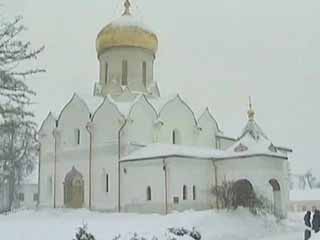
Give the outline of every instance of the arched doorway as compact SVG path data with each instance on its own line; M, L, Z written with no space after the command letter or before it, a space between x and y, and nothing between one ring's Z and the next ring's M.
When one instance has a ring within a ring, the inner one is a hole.
M282 213L281 212L281 201L282 203L281 196L281 190L279 182L275 179L271 179L270 181L269 179L269 184L271 185L273 193L273 202L272 200L273 206L273 211L275 215L276 216L281 217Z
M64 183L64 203L65 207L70 208L81 208L83 207L84 199L84 183L83 178L80 172L75 169L75 167L73 167L71 171L66 175Z
M235 182L234 183L232 189L233 194L234 194L233 198L233 202L232 204L234 208L236 208L240 206L247 208L253 207L254 202L255 198L255 193L252 185L249 181L245 179L242 179Z

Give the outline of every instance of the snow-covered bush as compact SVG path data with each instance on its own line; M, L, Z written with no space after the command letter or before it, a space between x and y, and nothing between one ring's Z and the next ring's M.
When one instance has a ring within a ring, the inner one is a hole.
M72 240L95 240L95 238L92 234L87 232L87 225L83 225L83 226L78 228L78 232L76 234L75 238Z
M135 232L136 233L129 233L124 235L124 236L120 234L114 237L112 240L158 240L158 238L154 236L150 237L149 235L148 237L140 235L139 234Z
M194 228L191 230L182 227L180 228L169 228L167 232L160 236L154 236L146 234L142 235L137 233L133 233L127 234L124 236L120 235L115 236L112 240L163 240L178 240L180 239L201 240L201 234Z
M191 237L192 239L197 240L201 240L201 236L200 232L196 231L194 227L191 231L187 229L183 228L169 228L168 231L174 235L180 237L184 236L186 235Z
M259 196L257 196L254 200L252 208L250 208L250 210L253 214L257 215L261 215L274 214L274 204L267 198L261 195Z

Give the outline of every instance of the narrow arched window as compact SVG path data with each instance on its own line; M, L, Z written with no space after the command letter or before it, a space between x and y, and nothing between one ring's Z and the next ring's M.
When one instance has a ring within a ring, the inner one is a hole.
M75 129L75 141L76 145L79 145L81 141L80 129L76 128L78 129Z
M142 63L142 77L144 86L147 87L147 65L145 61Z
M172 143L175 144L180 144L181 142L181 137L180 133L178 129L174 129L176 130L173 130L172 135Z
M106 191L108 194L109 190L109 175L107 174L106 173L105 178Z
M108 69L109 71L108 67L108 63L106 63L105 66L105 85L107 85L108 81Z
M122 84L123 86L127 86L128 82L128 64L127 60L123 60L122 63Z
M187 200L187 187L185 184L183 187L183 200Z
M196 200L196 186L193 185L193 190L192 188L193 194L193 200Z
M149 185L147 188L147 201L151 201L152 199L152 195L151 188Z

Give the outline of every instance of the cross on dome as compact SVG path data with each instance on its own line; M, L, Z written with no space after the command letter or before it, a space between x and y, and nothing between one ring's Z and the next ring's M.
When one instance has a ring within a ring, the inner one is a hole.
M131 15L130 10L131 4L129 0L125 0L124 5L125 9L123 13L123 15Z

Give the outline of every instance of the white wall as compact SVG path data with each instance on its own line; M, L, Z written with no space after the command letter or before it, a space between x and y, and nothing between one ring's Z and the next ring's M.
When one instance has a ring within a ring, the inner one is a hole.
M219 185L223 180L232 181L236 181L241 179L245 179L251 182L255 191L258 195L262 195L266 197L271 201L273 200L273 193L272 188L269 182L271 179L275 179L279 182L281 191L281 197L282 203L280 207L281 209L281 213L283 216L287 216L288 204L289 200L288 187L287 160L269 157L252 157L248 158L236 159L228 160L224 160L216 162L218 179Z
M53 207L53 187L54 165L54 161L55 143L53 135L53 131L56 126L56 120L52 114L49 114L41 127L39 132L40 148L40 154L39 158L40 162L40 185L39 187L40 191L39 195L40 201L40 206L45 207Z
M164 175L163 164L161 159L152 160L145 161L122 163L121 165L120 172L121 180L120 178L121 188L121 211L126 212L153 213L165 213L165 187L164 183L165 179ZM150 186L152 191L152 200L147 202L147 187Z
M85 126L90 122L92 133L92 209L116 211L118 207L118 133L120 128L124 123L124 117L115 105L107 97L95 114L91 123L90 120L88 106L75 94L62 111L60 116L57 129L55 129L55 120L53 116L48 116L41 129L40 134L41 149L40 154L40 206L53 207L54 180L56 180L56 207L64 207L64 191L63 184L66 174L74 167L83 175L85 198L84 207L89 207L89 173L90 135ZM133 106L129 115L128 121L121 135L121 152L122 156L128 153L129 143L134 143L148 144L153 142L172 143L172 133L176 128L181 135L179 144L190 145L203 145L215 147L215 135L218 131L218 127L215 121L209 113L200 118L198 125L191 109L178 96L165 104L158 116L151 105L142 96ZM214 184L214 169L211 161L192 159L171 158L167 159L168 187L168 203L169 211L189 209L205 209L213 206L213 197L210 192L211 188ZM155 161L149 161L125 163L120 170L121 178L121 205L123 211L152 212L164 213L164 174L162 158ZM216 165L218 170L218 178L220 182L226 178L231 180L248 179L253 185L257 192L265 195L271 199L273 195L269 180L274 178L279 181L281 188L281 210L285 216L288 205L288 162L283 160L265 157L248 158L218 161ZM146 192L147 186L152 186L152 202L146 201ZM185 184L188 189L188 200L182 200L182 188ZM80 145L76 143L75 129L80 129L81 135ZM234 141L220 140L219 146L224 148ZM196 200L192 200L192 185L196 185ZM109 192L106 192L106 174L108 174L109 184ZM55 150L55 142L52 136L54 130L58 146ZM173 204L173 197L179 197L179 204ZM56 179L54 179L54 161L56 157ZM163 124L155 125L157 116ZM128 168L125 174L123 167Z
M92 122L93 126L92 132L93 136L92 161L92 209L115 211L117 210L118 188L118 132L124 121L123 117L115 106L106 98L103 104L99 108L95 114ZM109 186L109 192L106 192L106 174L108 174Z
M88 207L89 199L89 183L88 179L89 173L88 171L89 167L89 133L86 128L86 126L90 119L89 118L90 114L87 105L75 94L70 101L61 112L57 128L59 135L57 139L56 160L56 183L55 188L56 192L55 196L56 200L56 207L64 207L64 189L63 185L65 177L69 171L71 171L73 166L82 174L84 182L84 207ZM77 144L77 140L75 132L75 129L80 129L80 144Z
M198 210L211 208L212 197L210 191L214 183L214 171L212 161L208 160L193 159L181 158L173 158L167 160L168 164L167 168L168 172L168 197L169 207L170 211L176 210L180 211L189 209L193 209ZM183 185L187 185L187 200L183 200ZM193 201L192 186L196 186L196 200ZM174 204L173 199L175 197L179 197L179 204Z
M95 209L100 210L117 211L118 205L117 206L118 192L118 146L115 144L111 144L107 146L94 147L93 151L92 168L92 208ZM107 193L106 189L106 174L108 174L109 190Z
M211 207L211 197L210 190L213 185L214 178L214 174L212 162L208 160L191 159L183 158L170 158L165 160L167 172L167 191L168 211L194 209L207 209ZM165 172L163 166L163 159L151 160L121 163L121 209L125 212L165 213ZM149 185L152 190L152 200L147 202L147 188ZM187 200L183 200L183 186L187 185ZM193 200L193 194L192 187L196 185L196 200ZM173 197L179 197L179 204L174 204Z

